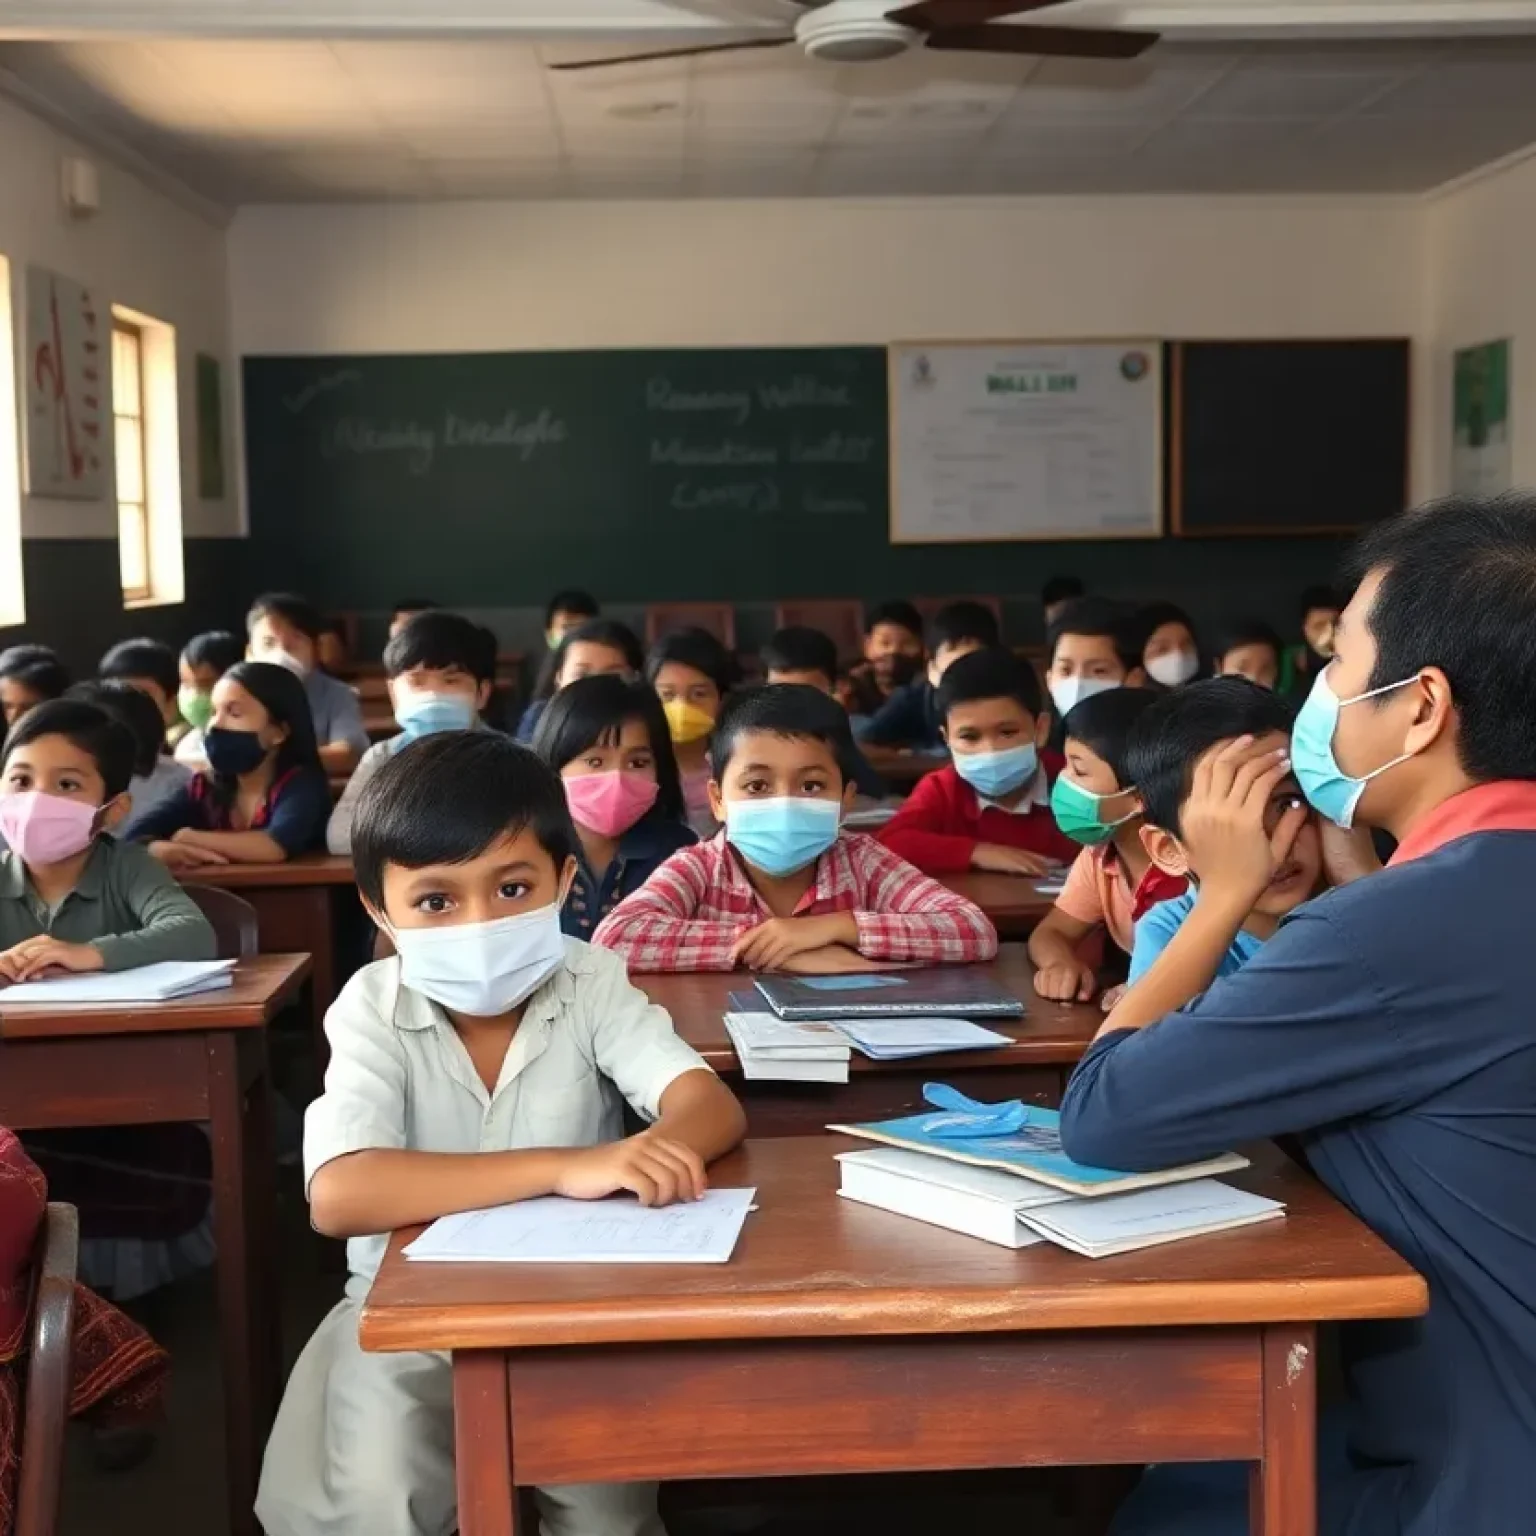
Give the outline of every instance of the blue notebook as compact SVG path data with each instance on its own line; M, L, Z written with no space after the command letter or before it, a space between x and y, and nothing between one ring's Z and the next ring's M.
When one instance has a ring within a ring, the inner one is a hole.
M950 966L890 973L869 972L818 976L766 975L753 983L780 1018L795 1021L851 1018L947 1017L970 1018L1016 1018L1026 1013L1023 1001L995 985L978 967Z

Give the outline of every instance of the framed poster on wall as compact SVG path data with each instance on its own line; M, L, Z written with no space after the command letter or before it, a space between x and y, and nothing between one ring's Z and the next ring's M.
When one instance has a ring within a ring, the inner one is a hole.
M1509 421L1511 341L1503 339L1459 350L1454 353L1453 400L1452 490L1461 495L1486 496L1508 491L1512 484L1512 446Z
M107 495L109 446L103 433L110 402L110 317L90 289L68 277L38 266L27 271L27 318L25 363L27 492L36 497L97 501Z

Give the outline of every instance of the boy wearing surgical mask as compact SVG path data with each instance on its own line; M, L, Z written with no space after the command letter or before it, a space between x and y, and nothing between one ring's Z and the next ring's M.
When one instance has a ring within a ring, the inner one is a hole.
M1116 687L1143 687L1147 678L1142 663L1140 638L1134 616L1113 601L1087 596L1069 604L1048 629L1048 665L1046 681L1058 721L1063 719L1083 699Z
M532 752L490 731L436 733L391 757L364 791L354 828L353 853L362 901L396 952L356 974L326 1016L331 1053L323 1095L307 1111L304 1152L312 1221L322 1234L349 1239L347 1295L319 1326L293 1370L266 1452L256 1511L267 1536L437 1536L456 1527L451 1363L445 1355L364 1353L358 1343L359 1313L392 1230L455 1213L553 1195L593 1201L627 1190L649 1206L699 1199L707 1189L706 1165L742 1139L745 1119L733 1096L627 977L620 960L560 933L560 905L576 871L576 838L559 777ZM663 1536L653 1484L566 1486L535 1491L547 1536ZM648 1124L638 1135L624 1135L625 1102Z
M751 690L728 700L711 737L709 795L724 831L669 858L640 890L626 900L596 929L594 943L617 950L634 971L728 971L740 968L820 974L875 970L895 962L930 964L987 960L997 952L997 935L983 913L868 837L840 831L840 822L857 793L851 778L853 743L846 712L835 700L807 684L776 684Z
M92 703L58 699L36 706L19 720L6 739L0 783L0 929L0 987L64 972L120 971L157 962L207 960L215 955L215 935L197 906L163 866L140 845L117 842L110 834L129 812L136 743L128 728Z

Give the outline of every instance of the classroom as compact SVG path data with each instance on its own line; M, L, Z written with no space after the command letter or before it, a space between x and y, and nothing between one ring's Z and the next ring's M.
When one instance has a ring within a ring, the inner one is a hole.
M345 0L0 0L0 1536L686 1536L981 1535L1003 1522L1055 1536L1516 1536L1536 1496L1536 965L1520 922L1536 863L1536 184L1536 0Z

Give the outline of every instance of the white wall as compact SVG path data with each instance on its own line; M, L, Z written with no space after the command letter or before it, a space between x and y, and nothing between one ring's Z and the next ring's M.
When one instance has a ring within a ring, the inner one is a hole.
M183 468L183 529L188 537L236 534L240 532L234 448L233 376L230 361L224 230L121 171L7 100L0 99L0 252L10 259L19 352L25 353L25 274L29 264L45 266L89 285L108 304L123 304L176 326ZM226 495L217 502L198 498L195 428L195 355L209 352L225 363ZM23 498L23 532L26 537L117 539L114 503ZM101 170L101 211L91 220L72 220L64 211L59 194L59 161L65 153L85 153Z

